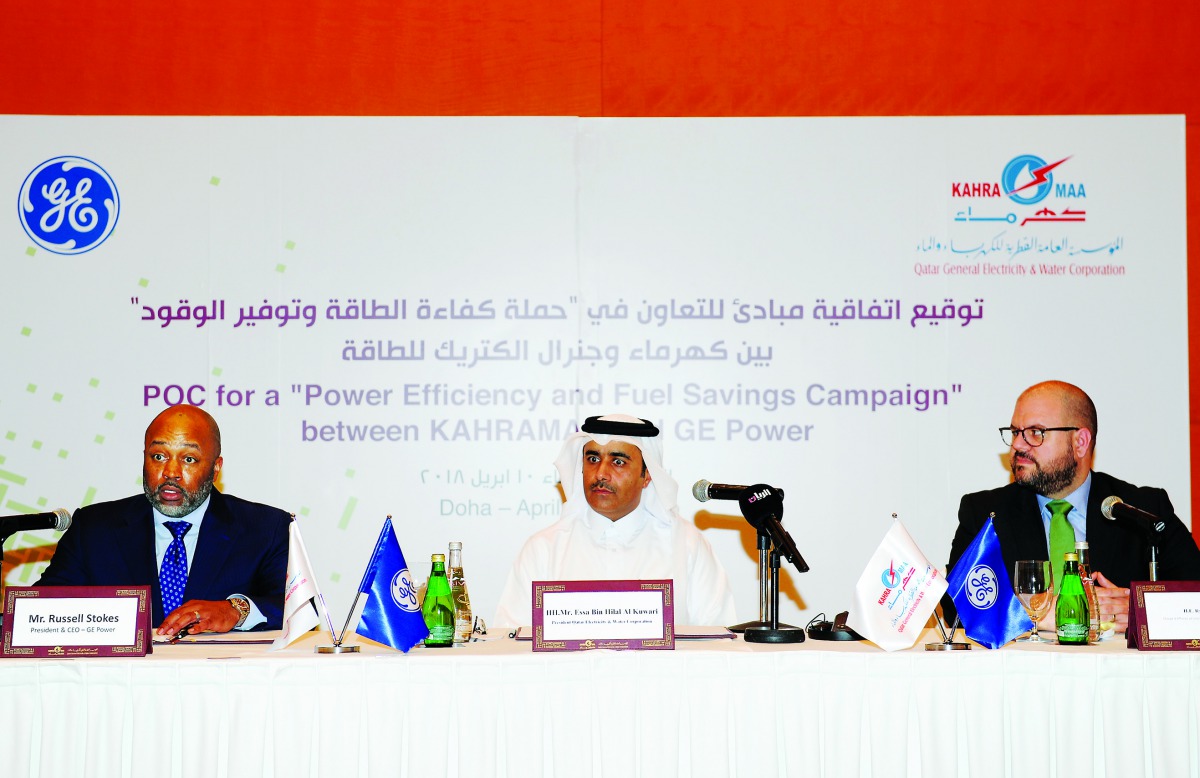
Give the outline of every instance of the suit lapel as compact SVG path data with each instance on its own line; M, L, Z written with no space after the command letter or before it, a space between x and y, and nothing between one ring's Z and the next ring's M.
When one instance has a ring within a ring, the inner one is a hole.
M124 531L118 534L122 541L119 547L120 555L129 572L126 580L139 581L150 580L155 582L154 590L156 595L158 574L154 532L155 532L152 510L149 501L145 501L144 506L140 508L136 515L119 517L124 523Z
M195 592L212 592L215 581L221 578L220 574L239 534L238 526L229 512L221 494L215 490L211 494L210 504L201 527L196 549L189 570L188 581L185 590L185 600L196 598Z
M1048 550L1041 514L1034 491L1013 484L1009 489L1010 494L1003 507L1004 516L998 510L995 523L1002 548L1010 551L1011 556L1006 555L1006 562L1011 566L1017 559L1048 559Z
M1129 564L1130 558L1137 559L1129 550L1130 543L1137 543L1138 539L1114 522L1104 518L1101 509L1102 501L1115 492L1111 479L1107 475L1093 471L1086 517L1086 531L1092 568L1111 576L1115 571L1119 575Z
M116 519L121 522L120 531L113 533L113 538L118 540L116 553L125 567L125 572L113 577L118 580L135 581L145 581L150 582L153 608L153 624L157 625L163 618L155 540L155 527L151 505L147 499L133 511L119 515Z

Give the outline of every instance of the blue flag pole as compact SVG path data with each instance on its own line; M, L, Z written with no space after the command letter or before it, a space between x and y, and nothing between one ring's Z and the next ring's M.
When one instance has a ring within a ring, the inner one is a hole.
M368 591L373 580L377 559L391 523L391 514L386 517L375 547L365 570L364 575L352 604L341 632L334 637L334 647L342 646L345 633L354 614L359 600L362 594Z

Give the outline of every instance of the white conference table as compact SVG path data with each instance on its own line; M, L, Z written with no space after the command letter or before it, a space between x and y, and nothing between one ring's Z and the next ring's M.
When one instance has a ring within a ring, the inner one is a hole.
M499 637L457 649L415 649L406 655L366 641L361 654L315 655L313 647L329 638L312 632L286 650L268 654L264 646L202 645L157 646L153 656L133 659L0 659L4 776L389 776L521 776L838 776L1173 776L1200 776L1200 654L1131 651L1119 639L1084 648L1012 645L996 651L925 652L926 635L913 650L888 654L870 644L814 642L789 647L746 644L742 640L678 643L676 651L533 653L530 644Z

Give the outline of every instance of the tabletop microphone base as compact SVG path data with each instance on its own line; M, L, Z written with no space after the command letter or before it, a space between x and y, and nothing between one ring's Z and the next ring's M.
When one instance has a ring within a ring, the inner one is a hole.
M729 627L727 628L734 633L743 633L750 629L768 627L772 626L770 621L755 620L746 622ZM795 629L794 625L782 624L778 624L779 627L785 629Z
M746 642L761 643L786 644L805 642L805 634L802 628L779 625L776 629L769 626L748 627L743 634L743 638Z

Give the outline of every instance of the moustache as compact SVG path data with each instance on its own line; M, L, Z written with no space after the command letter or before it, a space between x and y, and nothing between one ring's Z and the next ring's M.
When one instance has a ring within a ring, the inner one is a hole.
M180 492L186 496L191 496L193 492L190 492L182 486L179 482L168 480L155 489L155 494L159 496L164 489L172 489Z

